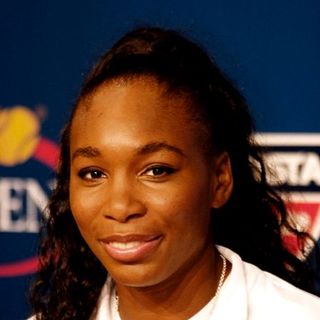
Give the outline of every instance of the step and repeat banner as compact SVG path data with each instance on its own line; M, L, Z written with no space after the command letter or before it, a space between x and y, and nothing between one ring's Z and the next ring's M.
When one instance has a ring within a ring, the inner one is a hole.
M25 319L29 314L30 310L27 300L28 287L37 268L37 252L39 221L54 182L54 170L59 151L58 143L60 131L67 118L85 73L100 54L125 32L136 26L153 25L175 28L184 32L207 48L246 96L255 118L258 133L256 138L265 147L267 159L280 179L273 182L284 186L288 206L303 229L308 231L318 240L320 236L320 45L319 39L320 25L320 2L311 0L301 1L238 1L234 0L218 1L161 1L157 2L135 1L34 1L11 0L0 2L0 240L0 320ZM294 249L294 239L287 239Z

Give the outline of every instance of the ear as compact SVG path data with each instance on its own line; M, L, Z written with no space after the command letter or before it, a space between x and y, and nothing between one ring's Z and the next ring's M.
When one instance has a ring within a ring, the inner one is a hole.
M223 152L215 159L214 164L212 175L212 199L211 204L212 208L219 208L223 206L227 202L231 195L233 188L233 178L230 158L227 152Z

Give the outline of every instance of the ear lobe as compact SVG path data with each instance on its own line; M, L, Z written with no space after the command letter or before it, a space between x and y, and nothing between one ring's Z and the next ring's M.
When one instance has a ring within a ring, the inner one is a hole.
M219 208L223 206L227 202L231 195L233 188L233 178L230 158L227 152L222 152L216 160L215 158L215 163L212 175L212 200L211 204L212 208Z

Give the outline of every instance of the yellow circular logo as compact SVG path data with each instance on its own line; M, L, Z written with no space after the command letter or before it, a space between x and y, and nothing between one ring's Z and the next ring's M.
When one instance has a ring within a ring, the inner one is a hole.
M35 149L39 142L40 122L36 113L23 106L18 105L8 109L0 109L0 165L7 166L14 166L22 163L26 161L32 156Z

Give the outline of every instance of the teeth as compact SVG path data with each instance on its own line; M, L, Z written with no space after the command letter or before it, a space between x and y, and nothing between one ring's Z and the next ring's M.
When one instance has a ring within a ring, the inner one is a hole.
M109 245L117 249L131 249L136 247L140 245L141 243L142 242L134 241L132 242L112 242L108 243L111 244Z

